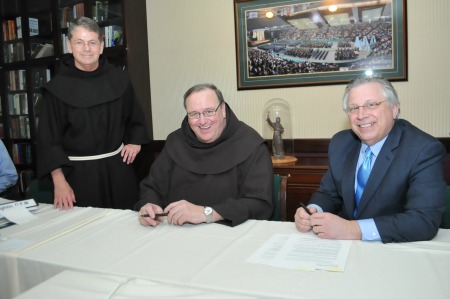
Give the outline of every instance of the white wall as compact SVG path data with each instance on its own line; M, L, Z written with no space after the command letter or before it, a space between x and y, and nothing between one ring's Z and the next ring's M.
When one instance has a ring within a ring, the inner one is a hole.
M337 85L268 89L245 91L237 91L234 20L234 0L147 0L148 32L153 130L155 140L164 140L170 132L178 128L185 113L182 103L182 95L191 86L198 83L209 82L216 84L222 91L226 100L238 117L262 134L263 118L262 114L265 103L273 98L282 98L289 102L292 114L292 138L330 138L337 131L348 128L346 115L341 109L341 98L345 85ZM425 1L421 0L407 0L408 41L408 82L393 82L399 94L401 105L401 118L407 119L420 128L436 137L450 137L450 25L448 19L450 12L450 0Z

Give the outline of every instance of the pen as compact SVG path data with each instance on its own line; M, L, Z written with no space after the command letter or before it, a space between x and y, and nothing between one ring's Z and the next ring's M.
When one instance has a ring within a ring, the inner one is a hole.
M166 216L169 214L167 213L156 213L155 216L156 217L152 219L156 219L157 217L161 217ZM150 215L148 214L142 214L141 217L150 217Z
M300 202L300 206L305 209L305 210L309 215L313 215L312 214L311 212L303 202Z

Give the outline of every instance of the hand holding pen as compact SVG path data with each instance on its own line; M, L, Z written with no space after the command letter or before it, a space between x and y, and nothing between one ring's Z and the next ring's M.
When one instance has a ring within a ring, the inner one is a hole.
M143 214L139 216L144 217L149 217L153 219L156 219L160 217L168 216L168 213L155 213L155 216L153 218L149 215L151 214L146 213L148 214Z
M300 208L298 208L294 217L295 221L295 224L297 228L300 232L307 232L311 230L312 228L310 220L310 216L317 211L315 210L317 209L310 210L306 205L301 202L300 203ZM306 212L307 216L306 217L305 213L301 211L303 210ZM301 214L302 215L304 216L302 218Z
M144 226L151 226L155 227L156 226L162 221L162 217L169 215L163 211L162 208L157 205L149 203L145 205L139 210L138 217L139 223Z
M312 215L312 213L306 205L302 202L300 202L300 205L306 212L307 213L310 215Z

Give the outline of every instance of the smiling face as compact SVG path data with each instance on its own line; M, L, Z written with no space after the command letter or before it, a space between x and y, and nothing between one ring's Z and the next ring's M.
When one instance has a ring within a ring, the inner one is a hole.
M370 146L375 144L386 136L391 130L394 125L397 116L399 112L399 104L390 106L383 93L383 89L381 84L376 82L371 82L352 88L348 94L348 107L362 106L371 103L382 102L373 109L368 109L361 107L353 113L348 113L349 120L353 131L363 142Z
M72 38L67 41L67 45L69 52L73 54L75 62L75 65L78 69L86 71L93 71L97 69L99 65L99 58L103 51L104 45L103 41L99 40L98 34L94 31L90 31L82 26L77 26L72 33Z
M221 135L226 125L226 107L224 103L219 104L219 100L215 92L209 89L204 89L190 94L186 99L186 109L187 113L198 112L200 113L199 119L188 118L189 125L195 134L198 140L204 143L211 143L217 140ZM218 108L214 116L205 117L202 113L207 110L214 110Z

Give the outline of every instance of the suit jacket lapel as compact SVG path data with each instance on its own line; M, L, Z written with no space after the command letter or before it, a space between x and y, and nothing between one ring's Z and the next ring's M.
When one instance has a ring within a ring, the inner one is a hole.
M353 219L353 214L355 207L355 191L354 187L355 181L355 171L361 145L361 141L357 142L354 142L351 148L348 152L347 157L345 157L342 184L342 193L344 204L344 208L346 215L349 219Z
M396 125L397 121L394 126L384 144L372 168L368 181L361 198L358 208L356 218L363 213L365 208L369 205L374 195L380 186L383 179L391 166L395 156L393 150L398 147L400 140L402 132L401 128Z

